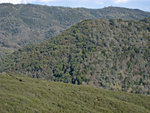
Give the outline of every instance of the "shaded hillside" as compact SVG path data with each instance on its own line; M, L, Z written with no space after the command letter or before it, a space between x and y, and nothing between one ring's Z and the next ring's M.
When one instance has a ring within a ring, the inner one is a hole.
M81 20L90 19L103 18L110 19L115 18L120 19L118 18L125 19L136 19L136 20L145 18L146 17L150 17L150 13L139 10L135 10L123 8L111 7L100 9L95 10L95 9L74 8L57 7L53 7L34 5L20 5L4 4L0 4L0 56L10 53L15 50L23 46L38 43L51 37L63 31L69 26L81 21Z
M80 84L88 84L109 89L120 90L131 92L138 93L150 94L150 30L150 19L149 18L139 21L134 21L112 20L87 20L73 26L65 32L42 43L37 45L27 47L20 50L4 58L0 62L0 72L11 72L24 74L32 76L32 77L41 78L57 81L62 81L67 83Z
M78 86L69 84L50 82L34 79L28 77L24 77L13 75L0 75L0 112L3 113L50 113L48 112L55 113L101 113L99 112L106 113L149 113L150 111L150 98L149 96L145 96L133 94L123 93L122 92L108 91L103 89L99 89L91 87L85 86Z

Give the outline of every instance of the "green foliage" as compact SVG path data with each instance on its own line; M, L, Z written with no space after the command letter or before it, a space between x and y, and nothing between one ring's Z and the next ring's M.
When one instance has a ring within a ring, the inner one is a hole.
M110 19L116 18L119 19L130 19L137 20L142 19L146 17L150 17L150 13L138 10L128 9L124 8L110 7L94 10L96 9L75 8L54 7L35 5L28 4L26 5L20 5L4 4L0 4L0 52L0 56L10 53L15 50L22 47L27 45L36 44L54 36L59 33L63 31L70 26L82 20L89 19L97 19L101 18ZM6 52L5 49L10 50L9 52ZM81 37L77 37L78 38L81 42Z
M134 21L112 20L109 21L105 20L85 20L67 30L63 33L52 38L42 43L33 46L29 46L19 50L8 56L1 59L0 64L0 72L10 72L19 73L25 75L29 75L33 77L46 79L56 81L61 81L66 83L81 84L89 84L109 89L117 90L121 90L134 93L150 94L150 88L149 90L150 80L150 58L150 47L149 43L150 37L150 33L149 29L147 29L150 25L150 23L146 21Z
M149 113L150 111L150 97L148 96L132 94L114 91L110 91L87 86L84 86L80 85L80 86L55 82L50 82L38 79L31 79L33 78L17 75L10 74L6 75L2 74L0 76L0 112L3 113L58 113L134 113Z

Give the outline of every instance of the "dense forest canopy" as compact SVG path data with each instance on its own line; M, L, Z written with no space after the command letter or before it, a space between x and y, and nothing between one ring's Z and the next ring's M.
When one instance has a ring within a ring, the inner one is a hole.
M150 94L150 30L150 17L139 21L115 19L109 20L100 19L94 20L86 20L79 23L66 30L65 32L58 35L40 44L30 46L22 48L10 55L1 59L0 64L0 72L10 72L19 73L25 75L29 75L33 77L46 79L56 81L62 81L66 83L81 84L88 84L109 89L117 90L121 90L129 92L145 94Z

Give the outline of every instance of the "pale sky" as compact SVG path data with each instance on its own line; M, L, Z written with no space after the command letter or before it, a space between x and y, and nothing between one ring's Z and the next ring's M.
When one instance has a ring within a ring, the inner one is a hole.
M128 7L126 8L140 9L145 11L149 11L150 13L150 0L0 0L0 3L5 3L22 4L28 4L26 3L37 4L53 6L59 6L76 7L80 7L91 8L98 9L96 8L101 8L109 6Z

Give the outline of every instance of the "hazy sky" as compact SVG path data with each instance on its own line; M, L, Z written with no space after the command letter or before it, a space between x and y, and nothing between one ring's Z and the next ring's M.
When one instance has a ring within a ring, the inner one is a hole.
M24 4L28 3L39 4L47 5L52 6L61 6L78 7L95 8L101 8L109 6L115 6L131 8L136 8L141 9L147 11L149 11L150 13L150 0L0 0L0 3L6 3L21 4L21 3Z

